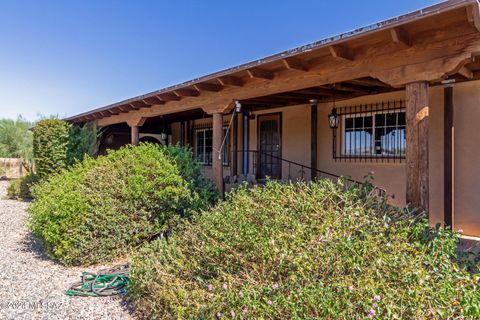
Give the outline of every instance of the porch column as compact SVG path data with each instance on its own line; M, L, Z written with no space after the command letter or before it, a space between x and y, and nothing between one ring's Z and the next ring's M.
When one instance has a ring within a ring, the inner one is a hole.
M317 124L318 118L317 103L316 101L312 101L311 108L311 159L310 163L311 171L311 179L312 181L316 179L317 175Z
M454 207L454 169L453 171L454 163L454 116L453 93L453 82L444 83L444 224L449 227L453 227Z
M406 184L406 201L411 207L428 211L429 207L429 160L428 156L429 120L429 84L425 81L410 83L406 85L406 175L407 179Z
M146 119L147 118L139 117L138 118L134 118L127 121L127 124L130 126L131 130L131 143L133 146L137 146L139 142L139 129L144 123Z
M135 126L131 126L131 144L135 146L137 146L139 142L139 126L133 125Z
M223 168L223 160L220 156L222 155L221 148L223 137L223 117L222 113L213 113L213 136L212 147L213 151L212 155L213 169L214 180L217 188L221 195L225 194L224 193Z

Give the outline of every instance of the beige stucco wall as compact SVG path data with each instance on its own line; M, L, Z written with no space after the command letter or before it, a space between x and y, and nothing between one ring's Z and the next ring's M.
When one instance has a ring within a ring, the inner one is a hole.
M480 236L480 151L478 147L480 136L478 126L480 119L480 81L457 83L454 88L455 125L454 190L455 229L463 229L465 234ZM332 133L328 125L327 116L331 110L331 103L318 105L318 169L341 175L347 175L356 180L361 180L370 172L374 173L374 183L388 192L392 197L391 203L404 207L406 190L405 162L377 162L370 160L353 162L336 160L332 158ZM282 158L310 166L310 105L300 105L283 108L275 108L254 112L255 118L250 120L250 150L257 150L257 127L258 115L280 112L282 116ZM443 87L430 87L429 173L430 197L430 223L434 225L443 220ZM404 90L391 93L366 96L336 103L337 107L392 101L406 99ZM290 178L295 179L301 177L300 167L291 166ZM282 179L288 179L288 166L284 164L282 170ZM239 121L239 137L238 148L241 149L241 121ZM172 128L173 141L179 141L175 138L179 131ZM203 171L211 177L211 168L206 166ZM309 172L304 172L304 177L309 178ZM224 175L230 175L227 167ZM211 121L209 118L200 121ZM238 165L241 171L241 160Z

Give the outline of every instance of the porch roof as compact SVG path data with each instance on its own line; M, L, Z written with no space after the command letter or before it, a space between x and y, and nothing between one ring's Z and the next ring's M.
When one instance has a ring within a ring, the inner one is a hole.
M396 51L407 50L412 57L412 64L418 63L413 56L417 43L422 50L428 51L423 40L427 34L430 38L435 31L437 44L449 37L453 39L452 34L446 34L444 30L456 31L453 27L464 28L467 23L470 28L468 35L480 31L480 19L479 4L477 0L450 0L416 11L276 54L145 94L66 118L65 120L76 123L96 121L100 126L124 122L133 117L150 117L202 108L209 113L228 110L232 100L240 100L249 104L267 105L273 103L277 105L306 102L311 98L322 100L334 96L347 98L364 94L393 90L402 86L400 73L406 73L404 61L401 69L378 68L378 73L367 64L371 58L371 48L376 48L385 56L388 51L382 51L387 42L396 47ZM472 58L462 60L451 67L450 59L465 53L474 54L473 50L467 41L480 40L473 36L469 38L463 34L466 43L459 50L445 53L440 57L437 51L446 51L441 47L436 48L436 53L428 57L429 61L441 58L442 70L447 66L452 70L438 76L429 73L428 66L420 66L428 78L419 80L439 81L449 76L464 80L478 79L476 71L480 69L480 64ZM336 69L343 76L330 76L327 64ZM345 76L350 67L352 77ZM357 67L363 67L362 72L355 72ZM281 80L282 86L275 82ZM382 62L372 61L377 65Z

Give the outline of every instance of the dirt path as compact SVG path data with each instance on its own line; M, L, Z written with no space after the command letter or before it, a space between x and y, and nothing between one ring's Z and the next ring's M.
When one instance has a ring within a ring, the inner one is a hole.
M121 299L107 298L67 297L64 293L69 284L79 280L79 274L86 268L66 268L52 261L46 257L36 243L31 238L25 227L28 203L3 199L8 182L0 181L0 319L131 319L126 307L124 307Z

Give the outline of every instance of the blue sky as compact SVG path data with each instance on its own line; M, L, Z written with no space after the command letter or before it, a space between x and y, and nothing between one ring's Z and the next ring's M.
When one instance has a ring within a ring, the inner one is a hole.
M430 5L439 1L415 0L365 0L361 1L267 0L205 0L201 1L173 0L168 1L140 0L56 0L0 0L0 118L15 118L19 113L31 120L37 119L38 115L72 115L134 96L311 42Z

